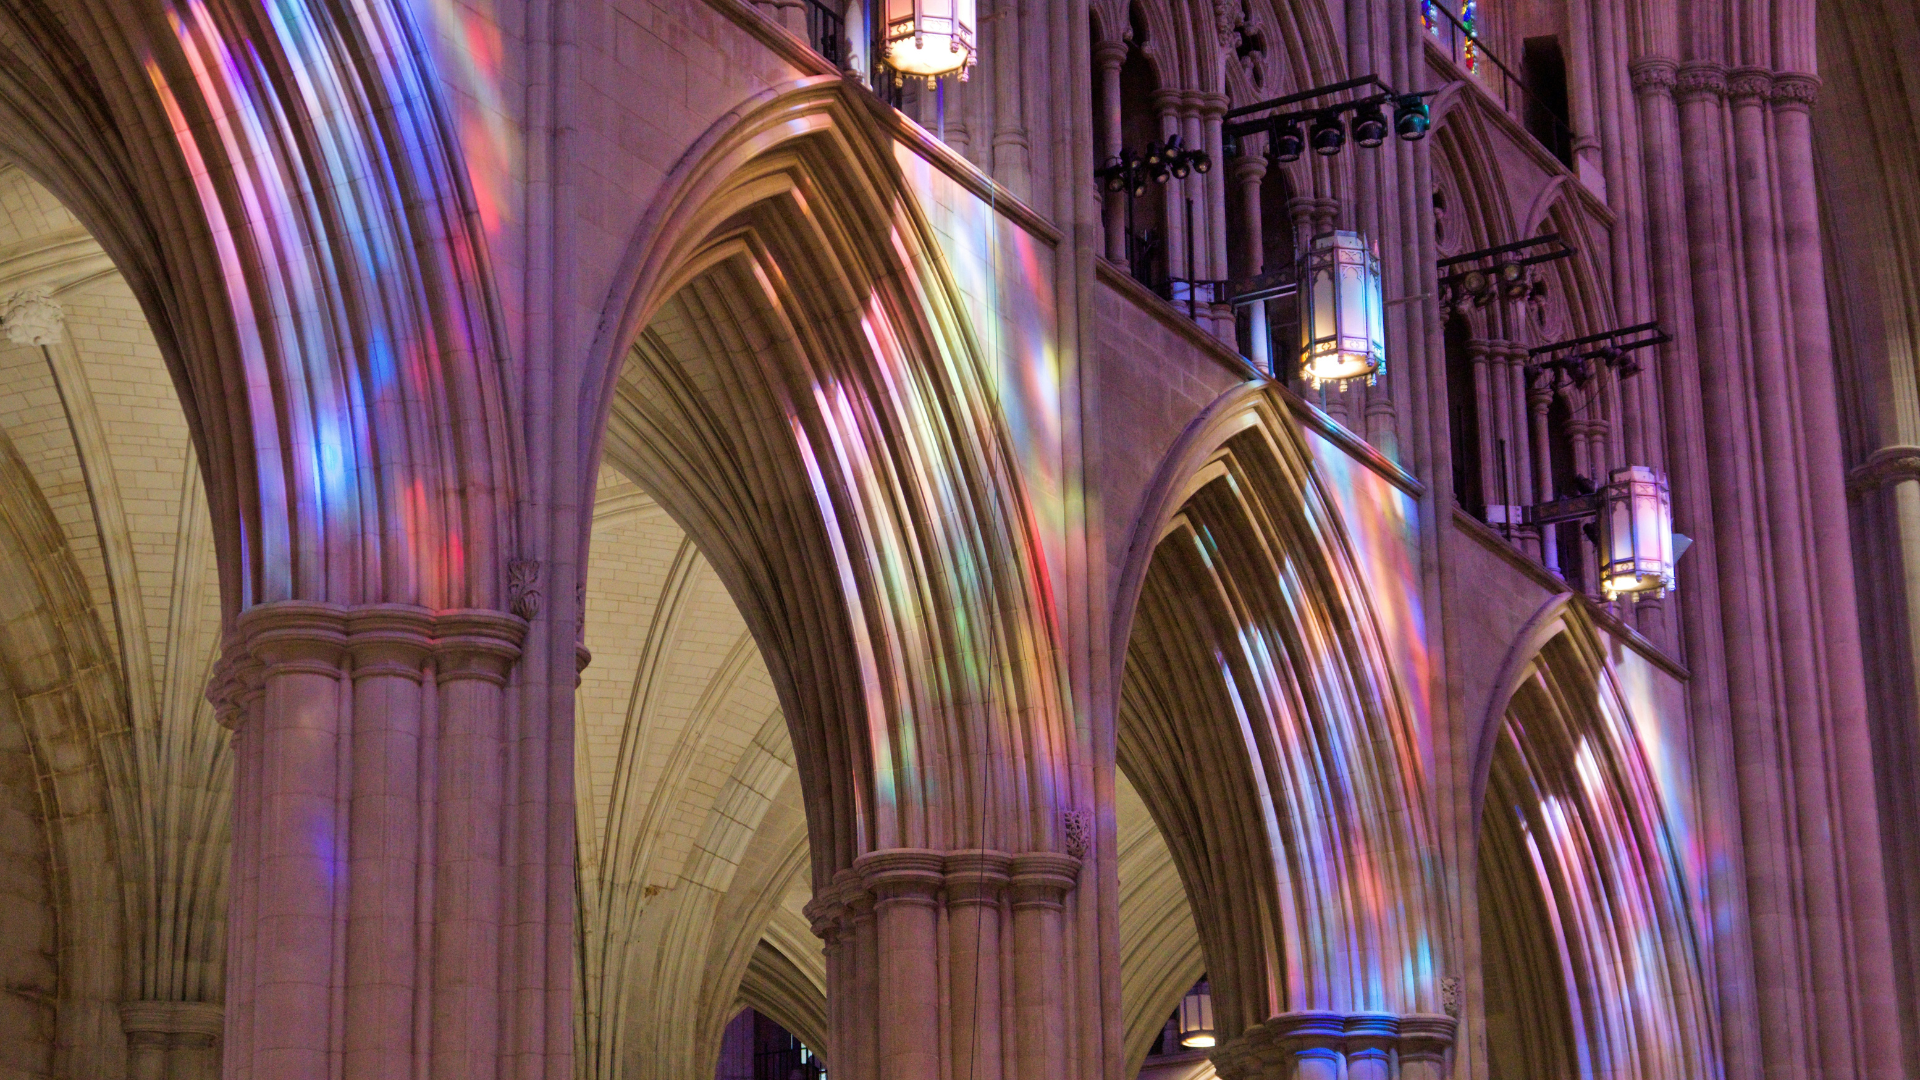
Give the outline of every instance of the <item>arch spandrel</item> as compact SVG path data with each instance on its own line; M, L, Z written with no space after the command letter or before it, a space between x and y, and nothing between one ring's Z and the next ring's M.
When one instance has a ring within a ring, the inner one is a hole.
M1139 789L1180 869L1206 949L1219 1028L1227 1039L1289 1012L1438 1012L1443 946L1427 791L1424 712L1410 683L1420 680L1388 633L1421 632L1421 625L1383 616L1370 594L1392 587L1366 578L1377 560L1364 549L1377 538L1346 519L1364 498L1343 500L1279 389L1251 386L1227 394L1201 417L1163 464L1118 588L1115 652L1121 696L1119 764Z
M1058 850L1061 814L1075 792L1046 550L1020 457L991 335L960 286L968 280L935 233L868 102L837 79L809 79L757 101L704 138L673 175L640 231L597 347L605 394L582 413L609 417L605 459L655 493L712 560L752 628L782 695L808 800L818 887L865 850L904 847Z

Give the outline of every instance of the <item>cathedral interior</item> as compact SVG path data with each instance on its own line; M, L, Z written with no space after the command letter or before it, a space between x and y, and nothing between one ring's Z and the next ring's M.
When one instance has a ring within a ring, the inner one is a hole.
M0 1080L1780 1080L1920 1077L1920 3L1873 0L0 0Z

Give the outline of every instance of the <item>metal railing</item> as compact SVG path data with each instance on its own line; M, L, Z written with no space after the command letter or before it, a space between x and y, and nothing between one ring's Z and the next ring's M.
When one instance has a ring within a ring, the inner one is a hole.
M843 66L845 54L845 24L841 15L818 0L806 0L808 42L822 57L837 66Z
M1458 66L1482 86L1551 153L1564 163L1570 164L1574 133L1567 118L1543 100L1489 48L1447 5L1446 0L1421 0L1422 20L1430 33Z

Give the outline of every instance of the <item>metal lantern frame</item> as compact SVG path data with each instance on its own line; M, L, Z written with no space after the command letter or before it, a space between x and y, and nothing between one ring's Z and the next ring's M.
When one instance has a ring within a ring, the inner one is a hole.
M1204 1048L1216 1046L1217 1040L1209 982L1203 978L1194 985L1182 999L1177 1016L1178 1035L1181 1046L1191 1048Z
M1664 473L1646 466L1630 466L1612 471L1608 485L1600 492L1598 527L1601 590L1609 599L1650 594L1657 600L1676 587L1675 565L1676 555L1669 484Z
M887 64L901 74L932 80L955 73L965 82L976 59L976 0L885 0L884 49Z
M1303 379L1316 388L1329 381L1344 387L1348 381L1364 377L1371 386L1385 370L1386 352L1381 263L1376 247L1357 231L1333 231L1315 236L1298 264L1301 339L1300 356Z

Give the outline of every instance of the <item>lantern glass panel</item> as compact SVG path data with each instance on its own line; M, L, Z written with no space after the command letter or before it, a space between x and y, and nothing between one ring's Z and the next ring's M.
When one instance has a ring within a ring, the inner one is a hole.
M1670 493L1663 473L1643 466L1632 466L1612 472L1605 496L1601 527L1601 588L1610 599L1625 595L1652 594L1657 597L1676 587Z
M965 72L974 62L976 0L886 0L886 62L895 69L909 75L932 77Z
M1357 232L1337 231L1316 236L1303 259L1299 276L1303 304L1301 356L1303 377L1313 385L1365 377L1372 380L1383 370L1385 359L1384 310L1379 257L1369 242Z
M1216 1043L1210 988L1207 980L1202 980L1193 987L1181 1001L1178 1016L1178 1026L1181 1045L1185 1047L1214 1047Z

